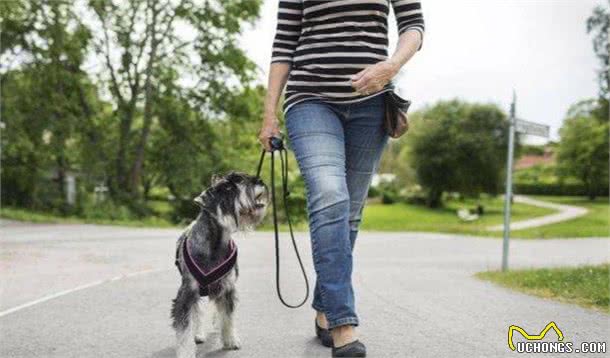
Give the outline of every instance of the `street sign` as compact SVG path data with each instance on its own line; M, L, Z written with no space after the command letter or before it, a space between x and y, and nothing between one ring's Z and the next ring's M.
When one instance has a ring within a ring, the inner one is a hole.
M520 119L516 119L515 126L516 131L520 133L548 138L549 138L549 134L550 128L548 125L544 125L524 120Z
M511 201L513 195L512 190L512 184L513 162L514 150L515 132L518 132L530 135L534 135L549 138L549 126L523 120L516 118L516 95L513 90L513 97L510 109L509 126L509 131L507 161L506 188L504 203L504 226L503 239L502 262L502 271L508 270L508 258L510 231Z

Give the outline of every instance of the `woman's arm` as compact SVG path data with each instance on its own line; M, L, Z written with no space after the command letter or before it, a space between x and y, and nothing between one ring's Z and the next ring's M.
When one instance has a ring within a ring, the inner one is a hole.
M261 129L258 136L260 142L267 151L271 151L269 140L272 137L278 135L280 131L279 126L279 122L277 118L276 112L279 100L283 89L286 83L291 64L286 62L272 62L270 66L268 80L267 91L264 102L263 120Z
M267 93L265 98L263 120L262 127L259 133L259 140L263 146L267 151L271 150L269 140L272 136L279 134L279 122L277 119L276 112L279 100L287 80L292 64L293 55L298 43L301 31L302 7L302 0L283 0L279 2L278 11L276 33L274 38L271 62L268 78Z
M352 78L352 85L356 91L364 95L376 92L382 89L412 57L422 47L424 30L424 24L420 1L404 0L392 0L392 4L396 18L399 36L397 48L391 58L368 67L361 71Z

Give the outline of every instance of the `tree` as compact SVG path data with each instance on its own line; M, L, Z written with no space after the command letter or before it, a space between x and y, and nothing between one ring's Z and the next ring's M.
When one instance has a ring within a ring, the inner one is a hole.
M90 33L75 18L72 6L68 3L47 0L35 2L15 1L1 3L3 43L0 53L3 65L1 69L4 75L2 86L2 117L6 122L6 130L2 131L3 143L2 160L4 165L2 198L8 204L41 208L53 200L57 201L54 205L64 209L64 180L67 172L77 164L78 159L72 149L78 140L78 134L96 136L86 128L92 117L92 108L97 102L94 88L80 68L84 60ZM57 177L52 191L44 182L48 176Z
M591 101L582 101L571 107L560 131L561 139L558 150L558 158L559 174L563 176L571 175L579 179L585 186L588 196L592 201L608 184L608 165L610 158L608 150L609 146L609 122L596 119L597 108L590 106Z
M260 5L259 0L232 0L228 1L196 0L138 0L128 1L90 0L89 4L98 22L89 26L102 29L94 39L95 51L106 67L100 75L106 82L116 109L118 140L115 157L115 174L110 184L115 195L126 194L130 200L139 197L147 148L150 144L151 132L155 124L156 102L163 85L162 80L165 70L170 69L182 83L196 79L196 83L175 90L185 93L189 105L201 108L202 112L223 113L222 98L241 86L231 84L246 83L250 80L254 66L237 46L237 37L244 21L252 21L257 17Z
M398 140L390 140L386 149L380 161L378 173L393 173L396 177L395 184L400 187L408 187L416 183L415 173L408 159L409 158L407 141L410 136L406 135ZM413 118L418 114L414 113L409 116L409 120L412 124L417 119Z
M598 72L600 92L600 98L601 104L599 117L606 121L609 120L610 83L610 45L609 41L610 25L610 0L606 3L608 7L599 5L594 8L593 13L587 20L587 33L594 33L593 44L594 50L596 55L600 61L601 67Z
M610 45L609 41L610 27L610 1L606 1L607 7L599 5L594 8L593 13L586 21L587 33L594 33L593 44L595 53L601 64L599 72L599 100L583 100L570 107L560 133L561 139L558 150L558 173L562 176L573 176L579 179L585 186L588 196L592 201L608 184L608 176L610 156L608 149L610 147L609 134L610 128L609 124L610 116L609 106L610 96Z
M417 180L428 193L427 204L431 207L440 206L443 192L454 191L471 196L476 196L482 192L497 194L501 187L507 143L507 130L508 122L504 113L496 105L465 103L457 100L439 102L422 110L422 119L414 123L409 152L412 165L415 169Z
M181 201L202 188L213 171L229 167L226 144L231 142L221 139L227 122L241 123L261 116L250 110L253 102L248 93L255 66L238 46L237 40L244 23L257 18L261 0L86 0L76 3L65 1L39 0L0 1L2 40L0 44L0 71L3 75L1 107L6 129L2 131L3 149L2 197L7 204L53 209L62 203L41 204L37 201L48 201L48 177L57 173L60 177L70 171L78 173L81 186L89 193L101 181L109 186L113 204L126 205L135 213L146 214L148 209L142 200L154 186L167 187ZM63 191L63 179L58 179L53 192ZM255 129L248 133L255 141Z

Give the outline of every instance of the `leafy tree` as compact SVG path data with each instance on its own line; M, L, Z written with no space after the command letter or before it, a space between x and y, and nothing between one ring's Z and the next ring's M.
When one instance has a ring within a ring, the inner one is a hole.
M605 3L609 6L598 5L594 8L593 13L588 19L586 24L588 33L594 33L593 44L595 53L601 63L601 67L598 72L599 76L600 97L601 105L599 108L600 114L596 117L601 118L605 121L609 120L610 82L610 45L609 41L610 25L610 0Z
M8 204L35 207L51 205L64 208L64 180L66 173L78 164L77 151L73 150L79 139L77 134L90 135L84 128L92 118L92 108L97 102L94 89L81 69L90 35L87 29L74 20L73 8L69 3L52 1L26 2L2 2L0 8L2 15L3 43L0 54L3 65L1 69L4 74L2 84L2 117L5 121L6 130L2 131L3 146L2 159L4 166L2 199ZM55 177L55 185L49 189L47 177Z
M409 156L419 183L427 190L428 196L427 204L433 208L441 205L442 193L450 191L460 192L465 195L475 196L482 192L497 194L501 187L507 144L507 127L508 123L504 114L497 106L485 104L470 104L456 100L439 102L422 110L422 119L414 123L411 135Z
M250 80L254 66L237 45L237 38L243 22L255 20L261 3L257 0L203 1L191 0L160 0L136 0L123 2L107 0L89 0L97 21L91 28L101 28L93 40L96 53L103 61L105 68L101 75L107 85L116 109L118 140L115 157L116 161L115 175L112 176L111 187L115 195L125 192L130 199L138 197L152 131L155 127L155 113L162 113L155 99L159 97L167 69L184 84L173 92L181 92L182 104L187 100L190 105L200 107L202 112L223 113L223 98L240 87L231 83L245 83ZM185 85L188 79L198 79L189 86ZM175 117L166 117L164 121L180 119ZM168 128L166 124L156 128Z
M88 193L99 181L109 185L114 201L125 203L139 215L148 214L142 200L154 186L167 187L180 202L200 190L212 173L233 166L229 159L245 161L248 157L225 155L230 141L222 139L228 127L235 125L235 131L248 120L261 117L255 111L260 92L247 89L256 67L238 47L237 39L243 24L257 18L261 0L132 0L86 0L75 5L71 2L47 0L33 1L0 1L0 22L3 36L0 49L0 70L2 74L2 116L7 128L2 131L3 149L2 197L7 204L43 208L56 208L64 204L52 198L62 198L63 182L61 176L73 170ZM48 192L49 177L58 175L52 194ZM249 143L257 140L254 129L241 137L250 136ZM98 90L107 101L98 99Z
M610 158L608 149L610 145L609 140L609 126L607 121L601 121L596 119L597 108L589 106L592 101L583 101L571 107L560 131L561 140L558 150L558 156L559 174L565 177L571 175L579 179L585 186L589 197L592 201L604 187L608 187L608 165Z
M396 175L395 183L401 188L408 187L416 183L416 178L415 173L408 158L409 156L409 148L407 144L410 133L397 140L390 140L385 151L384 152L379 165L378 173L391 173ZM409 115L409 120L412 124L419 119L415 119L418 114L417 112Z

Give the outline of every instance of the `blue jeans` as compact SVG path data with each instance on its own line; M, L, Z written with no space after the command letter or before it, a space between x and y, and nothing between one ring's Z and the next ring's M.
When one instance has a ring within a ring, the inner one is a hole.
M285 119L289 147L293 151L306 186L309 226L314 266L317 275L312 307L326 315L330 328L343 325L358 325L352 281L352 253L372 176L376 172L380 158L388 140L388 136L383 129L384 105L382 94L361 102L349 104L335 104L314 100L309 100L296 104L287 111Z

